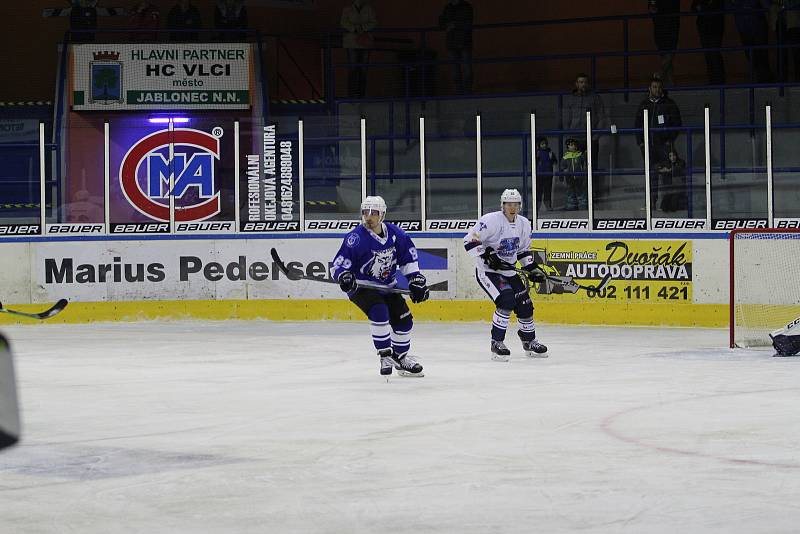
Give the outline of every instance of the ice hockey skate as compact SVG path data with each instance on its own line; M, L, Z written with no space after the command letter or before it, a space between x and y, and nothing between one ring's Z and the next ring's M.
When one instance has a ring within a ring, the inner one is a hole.
M424 377L423 368L419 362L411 356L407 355L399 355L394 352L391 358L397 371L399 376L412 377Z
M491 358L492 360L502 362L507 362L510 360L510 356L511 352L505 345L503 341L492 340L490 348L492 353Z
M392 357L393 350L390 348L385 349L378 350L378 354L380 361L380 375L391 375L393 370L394 365L394 361Z
M546 346L535 339L527 341L523 340L520 332L517 333L519 334L522 342L523 350L525 351L525 355L530 358L546 358L549 356L546 354L547 350L547 346Z

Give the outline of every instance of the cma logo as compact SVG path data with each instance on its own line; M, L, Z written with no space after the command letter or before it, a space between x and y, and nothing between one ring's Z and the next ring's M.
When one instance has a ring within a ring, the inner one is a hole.
M179 222L202 221L219 213L221 209L220 194L215 185L214 167L220 153L219 140L223 130L215 127L213 135L199 130L189 129L161 130L141 139L128 150L121 163L119 177L121 189L126 198L137 211L153 219L166 222L170 220L169 196L173 196L177 199L188 198L179 206L175 206L175 220ZM169 159L169 146L174 145L173 158ZM170 191L170 179L174 179L174 189Z

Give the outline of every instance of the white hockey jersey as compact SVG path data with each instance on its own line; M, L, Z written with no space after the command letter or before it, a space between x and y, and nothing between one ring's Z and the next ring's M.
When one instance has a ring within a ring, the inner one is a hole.
M517 215L514 222L509 222L501 210L486 214L480 218L464 238L464 244L466 251L476 259L477 268L485 272L496 272L510 277L516 273L512 270L506 270L496 271L489 268L480 256L487 248L491 247L501 259L512 265L519 261L523 267L532 263L533 259L530 251L531 237L531 222L522 215Z

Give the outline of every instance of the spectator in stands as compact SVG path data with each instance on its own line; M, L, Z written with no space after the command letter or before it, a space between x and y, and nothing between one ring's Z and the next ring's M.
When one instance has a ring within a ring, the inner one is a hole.
M346 32L343 39L343 45L347 52L349 63L358 64L350 70L348 82L348 93L351 98L363 98L366 93L367 69L366 65L369 60L369 51L373 46L373 37L370 32L377 26L377 20L373 9L368 0L353 0L352 4L344 8L341 16L340 25Z
M765 9L769 0L728 0L730 8L739 11L734 16L735 23L743 46L759 46L768 44L768 23ZM752 80L758 83L770 83L773 79L769 61L768 49L757 49L755 50L746 50L745 54L750 63L752 75Z
M691 10L697 13L696 24L702 48L721 48L724 31L725 19L724 14L709 14L709 13L724 10L724 0L693 0ZM708 80L710 84L725 84L726 80L724 62L722 53L718 51L705 52Z
M160 27L160 9L154 4L146 0L138 0L130 10L130 19L131 27L139 31L131 34L131 41L158 41L158 36L157 31Z
M608 127L608 119L602 98L593 90L589 76L584 73L578 73L575 80L575 87L569 95L564 96L563 107L565 116L563 123L565 128L570 129L585 131L586 127L586 112L591 111L592 129L594 130ZM599 134L592 133L592 150L593 168L596 168L599 161ZM579 144L581 151L586 152L585 135L582 135Z
M675 14L680 13L680 0L648 0L648 5L653 21L654 36L657 49L661 52L661 69L659 75L665 84L673 85L673 65L674 51L677 47L680 25L680 17Z
M180 0L171 9L168 14L168 28L172 30L185 30L200 29L202 26L202 19L199 10L188 0ZM173 41L197 41L198 37L198 33L192 32L173 32L170 37Z
M215 7L214 22L216 29L222 30L218 37L221 40L237 40L241 41L246 39L246 33L240 31L236 32L231 30L245 30L248 24L247 19L247 11L244 5L244 0L218 0Z
M97 0L71 0L70 23L70 30L73 32L71 36L72 41L81 42L90 42L95 40L95 36L94 32L97 28Z
M658 189L658 176L656 170L656 163L670 160L668 153L674 150L674 144L679 132L675 131L664 131L665 128L674 128L682 125L681 113L676 103L667 96L663 88L663 82L657 78L653 78L650 83L648 96L640 103L635 119L635 128L643 128L643 120L644 110L648 111L649 137L649 157L651 172L651 192ZM637 133L636 138L643 156L645 152L645 146L643 133Z
M473 70L472 66L473 48L472 30L474 14L472 5L467 0L449 0L439 18L439 27L446 31L446 46L450 59L455 62L453 68L454 82L459 94L468 94L472 92L473 82Z
M684 160L680 158L677 152L674 149L669 151L667 160L660 162L656 167L657 177L655 190L651 187L651 202L652 209L655 209L659 190L658 185L659 179L661 183L662 199L660 205L660 209L665 212L673 212L687 209L688 195L688 191L686 185L686 164Z
M770 12L770 23L776 30L778 44L785 45L800 45L800 0L772 0ZM800 47L780 49L778 53L778 62L780 74L780 81L785 82L791 79L795 82L800 81ZM790 79L789 72L789 60L790 56L794 71Z
M552 210L552 189L554 172L558 166L558 160L556 156L550 148L546 137L541 137L537 140L536 169L536 196L537 206L545 206L548 210Z
M558 180L566 182L567 189L566 210L568 211L583 210L587 209L588 202L587 185L587 166L586 157L579 147L578 141L573 138L568 138L565 143L566 149L562 157L560 168L562 175Z

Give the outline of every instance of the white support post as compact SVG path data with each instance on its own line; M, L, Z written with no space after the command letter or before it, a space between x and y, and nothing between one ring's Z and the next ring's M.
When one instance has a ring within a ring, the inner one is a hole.
M530 129L531 135L530 139L531 173L531 190L532 194L531 205L531 220L534 231L537 227L538 204L537 199L537 191L538 185L537 181L536 144L536 120L535 113L530 113Z
M360 134L361 156L361 169L362 201L367 195L367 170L366 147L366 120L363 116L360 121Z
M305 207L304 184L304 124L302 119L298 119L298 173L299 201L299 228L302 233L305 228Z
M771 105L765 106L766 122L766 154L767 176L768 212L768 227L774 228L774 193L773 170L772 145L772 134L771 111Z
M593 203L594 199L593 184L593 159L591 137L592 133L591 122L591 113L588 109L586 112L586 136L587 158L587 215L590 227L593 227L593 222L594 218L593 213Z
M477 113L476 118L476 161L477 193L477 220L482 216L482 142L481 119L481 115Z
M235 208L234 212L235 218L235 226L234 233L240 233L240 228L241 217L240 210L241 205L240 202L240 124L237 119L234 123L234 188Z
M710 126L710 110L707 105L704 110L704 129L705 151L705 180L706 202L706 228L711 230L711 208L711 149Z
M47 235L46 220L46 190L45 183L46 179L45 154L45 126L43 122L39 122L39 155L40 177L40 213L41 235Z
M169 190L168 196L169 200L169 212L170 234L175 234L175 199L174 192L175 184L174 161L174 123L172 118L169 119L168 129L170 133L169 154L170 161Z
M110 125L108 121L104 121L104 182L103 186L104 190L104 221L106 233L111 233L110 220Z
M420 150L420 198L421 228L424 232L426 228L426 174L425 134L425 121L424 116L420 116L419 121L419 136L420 140L419 144Z
M649 135L649 114L646 108L643 112L643 129L644 151L645 178L646 210L646 229L650 232L652 225L651 185L650 178L650 158Z

